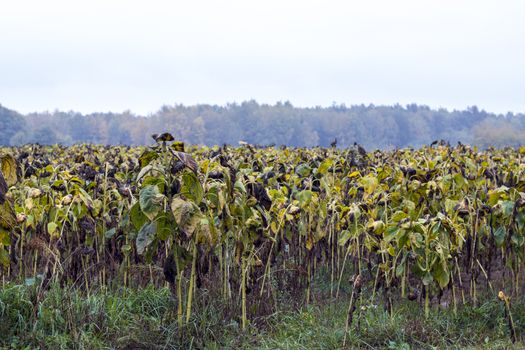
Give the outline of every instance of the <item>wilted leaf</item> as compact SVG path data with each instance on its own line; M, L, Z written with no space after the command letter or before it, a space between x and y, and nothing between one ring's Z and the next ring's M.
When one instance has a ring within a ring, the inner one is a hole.
M363 177L359 180L362 185L363 185L365 193L370 194L372 194L378 186L379 182L377 178L373 176L365 176L367 177Z
M200 223L200 219L204 216L200 212L199 208L192 202L184 200L176 196L172 201L171 208L176 221L181 231L182 231L189 237L191 237L197 228Z
M5 200L4 201L0 206L0 229L10 230L11 229L16 225L16 216L10 202L11 201Z
M202 216L199 221L196 232L196 239L197 243L203 243L212 244L213 242L213 238L211 233L210 224L208 218Z
M5 155L0 158L0 168L6 183L7 183L8 187L12 186L16 184L18 180L17 171L17 164L15 159L10 155ZM1 193L1 188L0 191Z
M180 152L185 152L184 142L180 141L175 141L171 146L175 151Z
M146 150L139 156L140 167L143 168L151 163L151 162L159 157L159 155L157 152L150 150Z
M313 245L314 243L312 238L310 237L308 237L306 241L306 249L310 251L313 247Z
M198 165L192 156L184 152L172 151L173 154L187 167L193 172L197 175Z
M0 227L0 245L7 246L9 246L11 243L10 235L8 231Z
M6 268L8 267L10 262L9 253L2 247L0 247L0 265Z
M379 234L383 233L384 229L385 226L383 221L379 220L371 222L370 222L367 227L370 230L377 234Z
M174 137L169 133L162 133L162 134L156 137L155 140L158 142L164 142L173 141L174 139Z
M151 222L143 225L143 226L139 231L136 240L137 253L141 256L145 250L153 241L156 233L157 227L157 222Z
M175 245L173 248L173 252L178 262L179 266L180 269L184 269L187 265L191 263L192 259L192 255L184 246L180 245Z
M1 171L0 172L0 205L4 203L6 198L5 197L6 194L8 190L8 186L5 180Z
M145 175L146 174L153 169L153 166L151 165L145 165L140 171L137 176L137 181L138 181L144 177Z

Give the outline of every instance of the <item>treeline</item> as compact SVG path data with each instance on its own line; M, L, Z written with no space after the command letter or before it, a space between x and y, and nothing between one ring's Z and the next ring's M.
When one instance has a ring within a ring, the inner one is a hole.
M386 106L363 105L304 108L295 107L288 102L271 105L249 101L239 104L230 104L223 106L202 104L193 106L176 105L163 107L151 116L139 116L130 112L116 113L96 113L85 115L75 112L47 112L22 115L0 105L0 145L19 145L29 143L51 144L58 143L68 145L76 143L115 144L140 145L153 143L152 133L170 132L178 139L191 144L220 145L225 143L235 145L242 140L253 144L266 145L311 146L328 146L337 138L337 146L349 146L356 142L370 148L416 147L441 139L454 143L459 141L484 147L520 146L525 144L525 114L515 114L497 115L472 107L462 111L431 108L417 104Z

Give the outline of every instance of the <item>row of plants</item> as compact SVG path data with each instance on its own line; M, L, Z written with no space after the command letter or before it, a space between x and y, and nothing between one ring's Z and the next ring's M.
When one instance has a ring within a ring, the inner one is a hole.
M525 149L480 150L459 144L456 148L441 144L416 149L366 152L361 148L259 148L245 143L239 147L194 147L187 149L169 134L155 135L156 144L151 147L110 147L87 145L45 147L36 145L1 149L0 202L0 259L3 283L18 281L37 285L42 294L52 282L87 290L122 285L134 287L168 284L177 303L177 317L180 329L193 317L195 296L203 290L210 291L228 305L243 329L262 315L272 313L281 293L290 294L299 306L320 298L338 299L352 295L348 314L354 313L356 300L378 300L392 313L397 299L404 298L419 301L426 316L433 305L447 305L456 311L459 304L473 303L504 290L506 301L523 291L525 240ZM321 270L329 276L329 291L315 290L313 280ZM345 288L349 275L354 283L352 291ZM361 285L368 285L371 296L361 292Z

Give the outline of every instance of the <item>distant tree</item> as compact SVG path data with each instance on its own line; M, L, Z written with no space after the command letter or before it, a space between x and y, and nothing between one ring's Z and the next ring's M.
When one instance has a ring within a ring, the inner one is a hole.
M114 144L124 145L133 143L131 138L130 132L122 127L121 123L117 120L113 120L109 123L108 134L108 138L107 143Z
M6 146L11 145L11 138L19 132L23 131L26 127L26 123L22 116L16 112L8 109L0 105L0 146Z
M454 144L458 141L480 145L514 146L522 144L525 131L525 114L494 115L474 106L462 111L434 110L424 105L411 104L404 106L398 104L391 106L333 104L328 107L301 108L295 107L288 101L271 104L260 104L254 100L238 103L231 103L224 106L204 104L185 106L180 104L162 106L157 112L145 117L135 115L128 111L121 113L100 113L85 115L74 112L33 113L24 116L0 106L0 145L21 144L29 142L52 143L93 143L143 145L152 143L151 133L170 132L179 140L194 144L219 145L226 143L236 145L240 139L255 144L266 145L271 144L295 146L328 146L337 138L337 147L348 147L356 142L368 149L419 146L430 143L437 139L444 139Z
M52 129L49 127L45 126L43 127L38 129L31 135L30 142L32 143L36 143L44 145L50 145L58 143L60 143L60 141L58 137L56 132Z

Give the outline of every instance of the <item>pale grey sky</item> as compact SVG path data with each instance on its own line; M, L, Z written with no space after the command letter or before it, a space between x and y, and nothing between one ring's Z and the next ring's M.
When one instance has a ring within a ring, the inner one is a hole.
M334 102L350 104L371 103L377 104L410 103L428 104L433 107L462 108L473 105L494 112L525 112L525 0L448 0L434 1L418 0L318 1L264 0L159 1L101 0L80 1L62 0L4 1L0 4L0 104L22 112L62 109L84 112L129 110L141 114L153 113L164 104L224 103L252 99L268 103L289 100L297 106L330 105Z

